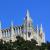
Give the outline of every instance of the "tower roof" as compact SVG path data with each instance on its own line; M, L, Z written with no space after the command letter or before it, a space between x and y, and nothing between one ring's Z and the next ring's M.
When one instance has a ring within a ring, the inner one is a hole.
M28 10L27 9L26 15L27 19L30 19L30 15Z
M28 21L32 21L31 17L30 16L29 10L27 9L26 15L25 19Z

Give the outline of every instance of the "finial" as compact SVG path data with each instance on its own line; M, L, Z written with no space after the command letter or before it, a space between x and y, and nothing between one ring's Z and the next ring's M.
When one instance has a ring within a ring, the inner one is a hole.
M27 14L26 15L28 19L29 17L29 12L27 8Z
M13 26L13 21L11 21L11 26Z

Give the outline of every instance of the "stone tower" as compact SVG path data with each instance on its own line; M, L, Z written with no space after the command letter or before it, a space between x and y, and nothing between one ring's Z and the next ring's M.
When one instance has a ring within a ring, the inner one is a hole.
M26 16L24 20L24 27L25 39L27 40L31 40L32 37L33 39L32 32L33 31L32 24L32 19L30 17L29 11L27 10Z

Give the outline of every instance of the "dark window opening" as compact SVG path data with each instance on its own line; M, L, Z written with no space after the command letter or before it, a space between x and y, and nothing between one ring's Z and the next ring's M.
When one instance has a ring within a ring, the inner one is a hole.
M32 32L28 32L28 37L30 37L31 33Z

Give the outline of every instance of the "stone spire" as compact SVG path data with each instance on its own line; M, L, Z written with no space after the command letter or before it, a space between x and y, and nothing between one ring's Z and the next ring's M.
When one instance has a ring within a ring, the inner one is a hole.
M0 22L0 39L2 39L2 35L1 26L1 20Z
M43 32L43 28L41 23L41 28L42 38L42 42L46 43L45 42L45 33Z
M27 11L27 15L26 13L27 19L30 19L30 15L28 9Z
M26 19L25 17L26 23L25 22L26 31L27 35L26 33L26 38L27 40L31 39L32 32L31 28L32 30L32 19L31 19L29 11L27 9L26 15ZM29 36L30 36L30 37L29 38Z
M11 37L13 32L14 32L13 27L13 21L11 21Z
M14 33L13 24L13 20L11 23L11 29L12 37Z
M13 20L11 23L11 39L13 43L16 39L14 38L16 38L15 35L14 29L13 26Z
M37 24L36 30L37 36L36 36L38 44L36 45L39 45L39 31L38 26Z
M39 32L38 28L38 24L37 27L37 34Z
M43 30L42 25L41 23L39 35L41 38L42 39Z
M40 30L40 32L43 32L43 28L41 23Z
M27 17L23 19L26 19L28 21L32 21L31 16L30 18L30 14L27 8L26 16Z
M44 34L42 25L41 23L40 32L40 36L42 41L40 42L45 42L45 34Z

